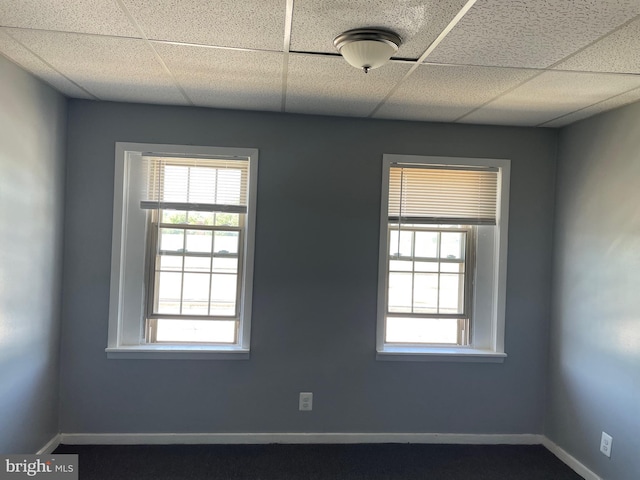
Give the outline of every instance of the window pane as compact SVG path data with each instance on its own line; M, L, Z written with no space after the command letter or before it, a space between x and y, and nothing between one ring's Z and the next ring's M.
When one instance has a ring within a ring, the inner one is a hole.
M184 248L184 231L180 229L174 229L160 228L160 250L165 251L182 252Z
M237 273L238 265L238 258L228 257L213 257L213 273Z
M412 273L389 273L389 280L388 311L398 313L402 312L407 313L411 313L412 291Z
M446 273L464 273L464 263L460 262L441 262L440 265L440 271Z
M415 274L414 281L413 313L437 313L438 291L438 274Z
M391 343L436 344L458 344L458 319L405 318L397 317L387 317L385 341Z
M208 315L209 293L209 284L210 274L186 273L184 275L182 314L189 315Z
M414 267L415 271L418 272L438 272L438 268L439 264L438 262L415 262Z
M390 231L390 255L395 256L399 256L412 257L412 242L413 232L409 231L398 231L397 227L393 228Z
M161 223L182 224L186 223L187 219L187 212L183 211L167 210L162 210L162 219Z
M412 271L413 266L413 262L411 261L399 260L391 260L389 263L389 270L392 271Z
M236 332L236 321L232 320L228 321L185 320L158 319L157 324L156 341L161 342L197 342L220 343L231 343L235 342Z
M211 306L210 315L236 315L236 309L237 275L214 274L210 276L212 280L211 291Z
M156 313L165 314L180 313L180 306L182 282L182 273L174 273L160 272L156 274L158 298L157 297L158 305L157 303Z
M441 248L440 257L450 259L460 259L464 258L464 232L443 232L441 235Z
M158 258L157 269L165 271L182 271L182 261L183 257L176 255L159 255Z
M438 258L438 232L416 232L415 237L415 257Z
M440 277L440 313L463 313L463 275L447 274L442 274Z
M215 215L215 219L214 224L217 226L235 226L235 227L239 226L239 214L221 212L217 212Z
M193 225L213 225L214 216L214 212L209 212L189 211L187 218L187 223Z
M185 271L196 272L204 272L209 273L211 266L211 257L205 257L185 256L184 265Z
M194 253L204 253L211 254L212 236L212 232L208 231L198 230L186 230L186 251Z
M214 252L221 254L238 254L238 248L239 232L217 231L215 233Z

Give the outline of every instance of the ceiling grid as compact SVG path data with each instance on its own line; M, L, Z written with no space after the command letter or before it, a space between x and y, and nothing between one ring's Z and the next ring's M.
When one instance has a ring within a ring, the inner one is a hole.
M14 38L6 29L0 27L0 33L12 42L12 46L0 41L3 44L0 50L9 51L16 48L22 49L29 54L21 56L24 63L17 63L24 68L33 72L40 72L41 79L56 89L61 90L65 95L69 93L69 85L62 85L59 79L54 78L57 76L64 80L85 94L87 98L94 100L100 100L100 98L87 90L70 78L65 75L34 52ZM82 98L82 94L77 93L74 95ZM49 70L49 72L43 71L43 68Z
M176 87L184 97L190 106L194 106L194 104L180 84L173 73L169 69L163 59L158 53L154 46L150 41L143 29L131 14L126 6L121 0L114 0L127 18L140 34L141 36L152 51L156 59L163 69L172 80Z
M102 100L391 119L547 127L558 128L603 111L640 100L640 3L636 0L534 0L409 0L389 3L382 0L218 0L209 3L196 0L3 0L0 4L0 53L70 97ZM394 58L386 65L365 74L348 65L333 47L333 39L347 29L377 27L395 31L403 40Z
M376 113L393 94L397 91L401 84L407 80L409 76L413 74L416 70L438 46L442 42L446 36L458 23L475 3L478 0L469 0L430 45L426 49L407 73L374 109L369 115L369 117L373 117Z
M606 38L624 28L628 25L636 21L639 17L635 16L623 24L617 27L611 31L594 40L576 51L559 60L553 64L547 67L547 69L557 69L557 67L564 64L569 60ZM467 117L471 115L476 111L506 95L543 74L544 69L532 77L523 81L519 84L505 91L488 101L454 120L454 122L461 122ZM540 127L557 121L570 115L589 108L605 101L608 99L604 99L593 104L587 105L575 111L563 114L534 126ZM624 92L611 98L620 96L628 92ZM585 73L596 73L583 70L580 70Z
M282 88L281 111L286 113L287 84L288 86L288 74L289 58L291 39L291 34L293 15L294 0L287 0L286 6L284 35L282 77Z

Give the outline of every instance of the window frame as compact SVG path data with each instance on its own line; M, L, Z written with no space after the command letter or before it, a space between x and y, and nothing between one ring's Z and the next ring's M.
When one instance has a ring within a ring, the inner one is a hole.
M240 316L244 268L244 240L246 228L246 223L243 214L239 214L239 226L234 227L216 225L204 226L188 224L168 224L161 221L164 209L157 209L148 211L148 239L146 275L147 286L145 318L145 337L148 344L168 344L201 345L205 344L218 345L232 345L238 342L240 327L242 323ZM182 313L174 314L156 312L156 304L158 299L159 281L156 275L159 271L157 257L163 255L158 234L158 228L170 228L182 230L184 236L188 230L198 230L212 232L212 249L214 245L215 232L238 232L238 252L234 255L221 255L211 251L209 255L200 253L190 255L185 251L180 255L164 253L169 256L182 257L182 266L180 271L183 275L190 272L184 268L187 257L214 258L236 258L238 262L236 285L235 309L233 315L198 315L194 314L190 315ZM197 342L179 341L170 342L157 340L157 326L158 320L183 320L234 321L237 325L234 330L234 342Z
M242 148L117 142L115 148L114 199L108 344L106 350L108 358L133 359L248 359L250 350L251 314L253 279L258 161L258 149ZM149 241L149 213L141 211L139 194L133 192L135 177L140 169L132 167L132 162L142 162L142 155L162 155L201 158L214 158L218 157L245 159L249 161L249 171L247 211L239 251L243 251L242 267L242 286L240 295L238 336L236 344L182 343L147 343L145 337L147 325L149 257L150 248Z
M503 362L506 356L504 345L509 205L510 160L499 159L383 154L382 173L378 277L376 344L376 359L381 360L490 362ZM473 256L474 266L473 291L469 292L473 299L471 312L469 345L407 345L389 344L385 342L387 312L389 244L389 221L388 212L390 167L395 163L466 167L489 167L498 169L498 196L496 226L475 226L476 247Z
M458 320L458 328L457 337L461 345L468 345L470 337L469 328L471 324L471 316L473 293L473 281L475 270L475 249L470 246L475 242L475 227L468 225L461 225L451 228L443 227L439 225L413 225L409 224L399 228L403 232L412 231L412 255L408 257L403 255L394 255L388 253L387 258L386 281L389 286L391 273L412 273L412 289L415 279L415 275L424 273L442 275L448 273L443 271L431 272L416 271L413 267L411 271L401 270L392 270L391 261L435 261L439 263L458 263L464 265L464 279L460 281L462 287L462 312L453 313L391 312L386 301L384 336L386 340L388 331L386 319L390 317L394 318L411 318L454 319ZM442 258L439 251L437 257L419 257L415 255L415 232L436 232L441 239L442 233L453 232L464 233L465 237L464 255L461 261L453 262ZM393 346L401 346L421 348L426 345L415 342L393 342ZM393 226L398 224L394 222L387 222L387 228L388 232L387 245L390 245L391 231L400 230ZM455 347L460 344L432 343L428 346L449 347ZM388 287L385 293L389 293Z

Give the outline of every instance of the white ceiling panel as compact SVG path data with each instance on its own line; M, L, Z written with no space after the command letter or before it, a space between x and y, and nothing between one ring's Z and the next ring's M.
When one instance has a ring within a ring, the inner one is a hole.
M539 72L535 70L480 67L424 65L418 68L398 89L377 112L375 117L380 118L405 119L433 121L453 121Z
M409 65L402 63L390 63L381 68L372 70L367 74L349 65L340 57L325 57L291 54L289 58L286 112L352 116L367 116L409 69Z
M559 128L608 110L624 106L635 102L640 101L640 88L639 88L617 96L581 110L569 114L551 121L540 126L546 127Z
M0 52L12 61L40 78L65 95L75 98L79 98L92 99L93 97L85 91L66 78L27 49L2 30L0 28Z
M70 32L133 37L140 37L139 31L131 23L115 1L95 0L1 0L0 5L0 26L62 31Z
M537 68L545 68L561 60L616 28L640 13L640 0L584 0L576 1L554 0L479 0L427 59L431 62L476 65L486 65Z
M51 66L100 99L118 101L175 104L187 104L186 100L156 59L150 47L142 40L30 30L7 29L10 35L48 62Z
M635 73L640 73L640 54L638 40L640 36L640 19L632 22L559 64L554 68L565 70L572 70L602 72Z
M195 105L209 107L260 110L281 110L283 53L241 51L167 44L154 43L154 47Z
M262 49L282 51L284 39L284 25L286 0L218 0L214 1L194 0L122 0L135 19L142 27L149 39L162 40L217 46Z
M563 72L547 71L460 120L466 123L501 124L531 126L536 126L561 116L592 105L640 86L640 77L628 75L598 74L575 72Z
M560 126L638 99L640 71L640 0L371 0L0 0L0 53L70 97L132 102L195 105L206 107L278 111L328 115L492 124ZM416 59L430 51L423 65L394 61L366 75L348 65L334 50L333 39L348 29L378 26L395 31L404 39L396 59Z
M331 0L327 1L307 0L295 0L294 7L291 40L291 51L336 53L332 40L338 35L349 29L367 27L383 27L393 30L402 37L403 43L395 57L418 59L467 2L467 0L405 0L401 1L363 0Z

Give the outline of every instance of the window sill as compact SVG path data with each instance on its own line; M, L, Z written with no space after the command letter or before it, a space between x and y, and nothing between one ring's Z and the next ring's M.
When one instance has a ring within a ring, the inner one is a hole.
M463 347L397 347L386 347L377 351L376 359L384 361L417 361L440 362L466 362L489 363L503 363L508 354L485 349L479 349Z
M235 346L217 346L213 347L209 346L167 345L137 345L131 346L109 347L105 349L108 359L159 359L182 360L248 360L250 357L250 350Z

